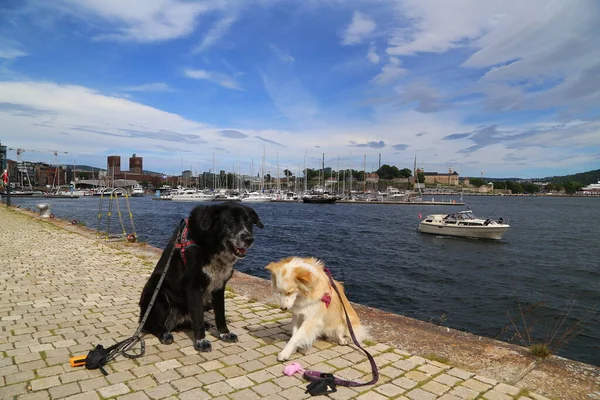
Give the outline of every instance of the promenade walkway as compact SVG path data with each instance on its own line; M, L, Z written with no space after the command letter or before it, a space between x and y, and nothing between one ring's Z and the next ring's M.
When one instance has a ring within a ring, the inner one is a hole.
M230 328L240 337L237 344L224 343L210 335L214 350L210 353L196 353L187 332L177 333L173 345L161 345L154 337L146 336L146 356L133 360L120 357L106 365L107 377L98 370L70 367L70 356L85 354L97 344L109 345L130 336L138 326L138 301L141 290L159 256L141 256L123 249L116 249L85 236L0 206L0 399L53 399L62 398L87 400L115 398L121 400L166 399L275 399L288 400L310 398L305 392L306 383L299 374L292 377L282 375L283 365L275 357L287 340L290 316L272 305L254 301L234 291L229 291L226 308ZM369 343L368 350L375 356L381 375L377 385L351 389L342 387L328 397L334 399L435 399L542 400L546 397L436 361L428 360L382 343ZM342 378L364 381L370 380L370 367L363 353L353 346L340 346L320 340L314 347L295 358L303 367L333 373Z

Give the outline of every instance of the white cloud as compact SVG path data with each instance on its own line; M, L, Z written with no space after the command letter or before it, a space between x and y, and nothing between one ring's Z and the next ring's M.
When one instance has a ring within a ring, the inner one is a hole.
M394 57L390 57L388 64L383 67L381 72L376 76L373 79L374 82L380 85L384 85L391 84L395 82L404 75L408 73L408 70L401 67L401 62L398 58Z
M176 90L172 88L166 83L149 83L147 84L141 84L143 85L125 87L123 90L125 91L142 92L172 92Z
M184 75L190 78L194 79L207 80L229 89L238 90L243 90L240 84L233 78L228 75L218 72L210 71L199 69L187 69L184 71Z
M295 60L293 56L292 56L287 52L281 49L277 46L271 43L270 47L272 51L273 51L280 61L287 63L293 63Z
M59 0L44 4L44 7L54 7L59 8L61 12L87 21L102 20L103 24L92 24L92 25L108 32L94 36L98 40L104 40L148 42L167 40L188 35L193 32L198 16L222 6L218 3L202 2L192 2L180 0L130 0L126 1L114 0Z
M315 97L289 68L275 68L268 73L263 73L262 77L264 86L267 93L273 102L274 106L292 122L302 124L309 124L314 123L319 111L318 103Z
M377 54L376 47L374 43L372 43L369 47L368 54L367 52L367 57L371 63L375 64L379 63L380 59L379 55Z
M376 28L376 23L370 16L357 11L355 11L351 22L344 32L342 38L342 45L353 45L361 43L364 39L369 37Z
M0 36L0 59L3 59L11 61L21 57L27 56L28 53L20 49L21 46L14 42L10 40L5 39Z
M478 83L472 86L469 90L485 93L487 108L504 110L537 108L542 109L559 106L578 107L592 106L600 100L600 82L597 78L600 68L600 48L597 44L597 38L600 34L600 6L595 0L577 0L572 2L536 0L523 2L516 0L500 2L492 0L462 0L451 2L412 0L402 0L397 8L397 20L403 27L394 31L389 38L388 54L396 56L414 56L424 52L443 53L458 47L471 49L473 53L462 63L462 68L474 68L489 69Z
M127 99L106 95L85 87L72 85L60 85L48 82L22 81L18 82L0 82L0 124L6 131L2 138L3 144L30 149L55 149L69 152L69 157L76 158L78 163L84 163L91 159L102 161L98 165L105 165L105 155L118 149L122 154L130 151L143 154L146 168L152 170L174 172L180 171L182 155L193 154L193 158L186 165L192 162L196 167L200 162L207 168L212 165L212 155L215 146L230 149L228 154L221 152L221 163L226 163L228 169L236 159L236 149L243 149L242 161L250 162L250 157L261 155L265 141L292 143L295 139L289 132L272 130L256 130L232 127L226 129L238 129L249 136L242 141L238 139L225 137L221 133L223 129L199 122ZM150 159L154 159L155 165L146 163ZM29 152L28 157L41 155Z
M199 53L204 51L215 44L219 40L225 35L231 26L237 19L233 16L226 16L218 21L205 35L201 42L193 48L192 53Z

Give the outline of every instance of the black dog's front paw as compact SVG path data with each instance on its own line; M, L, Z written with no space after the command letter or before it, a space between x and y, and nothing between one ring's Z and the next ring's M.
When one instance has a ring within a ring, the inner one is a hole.
M221 333L220 336L223 341L231 343L235 343L238 342L238 338L237 335L231 332L227 332L229 333Z
M174 340L173 336L170 332L166 332L161 336L160 341L163 344L167 345L172 344Z
M194 349L201 352L209 352L213 349L212 348L210 341L205 338L199 340L195 340L194 345Z

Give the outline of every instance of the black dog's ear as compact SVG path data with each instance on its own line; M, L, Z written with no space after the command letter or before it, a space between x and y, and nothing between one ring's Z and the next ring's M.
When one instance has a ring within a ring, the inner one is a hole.
M254 209L247 207L251 217L252 221L258 228L263 229L264 227L263 223L260 220L258 215L255 211Z
M215 219L215 214L213 206L206 207L198 206L192 212L190 218L190 225L198 226L201 230L205 231L209 229L212 225Z

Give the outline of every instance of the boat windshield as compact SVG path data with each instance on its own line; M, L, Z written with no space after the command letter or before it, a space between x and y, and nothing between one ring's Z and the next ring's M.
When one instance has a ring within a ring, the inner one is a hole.
M472 220L477 219L472 212L473 211L463 211L461 212L448 214L444 219L461 220Z

